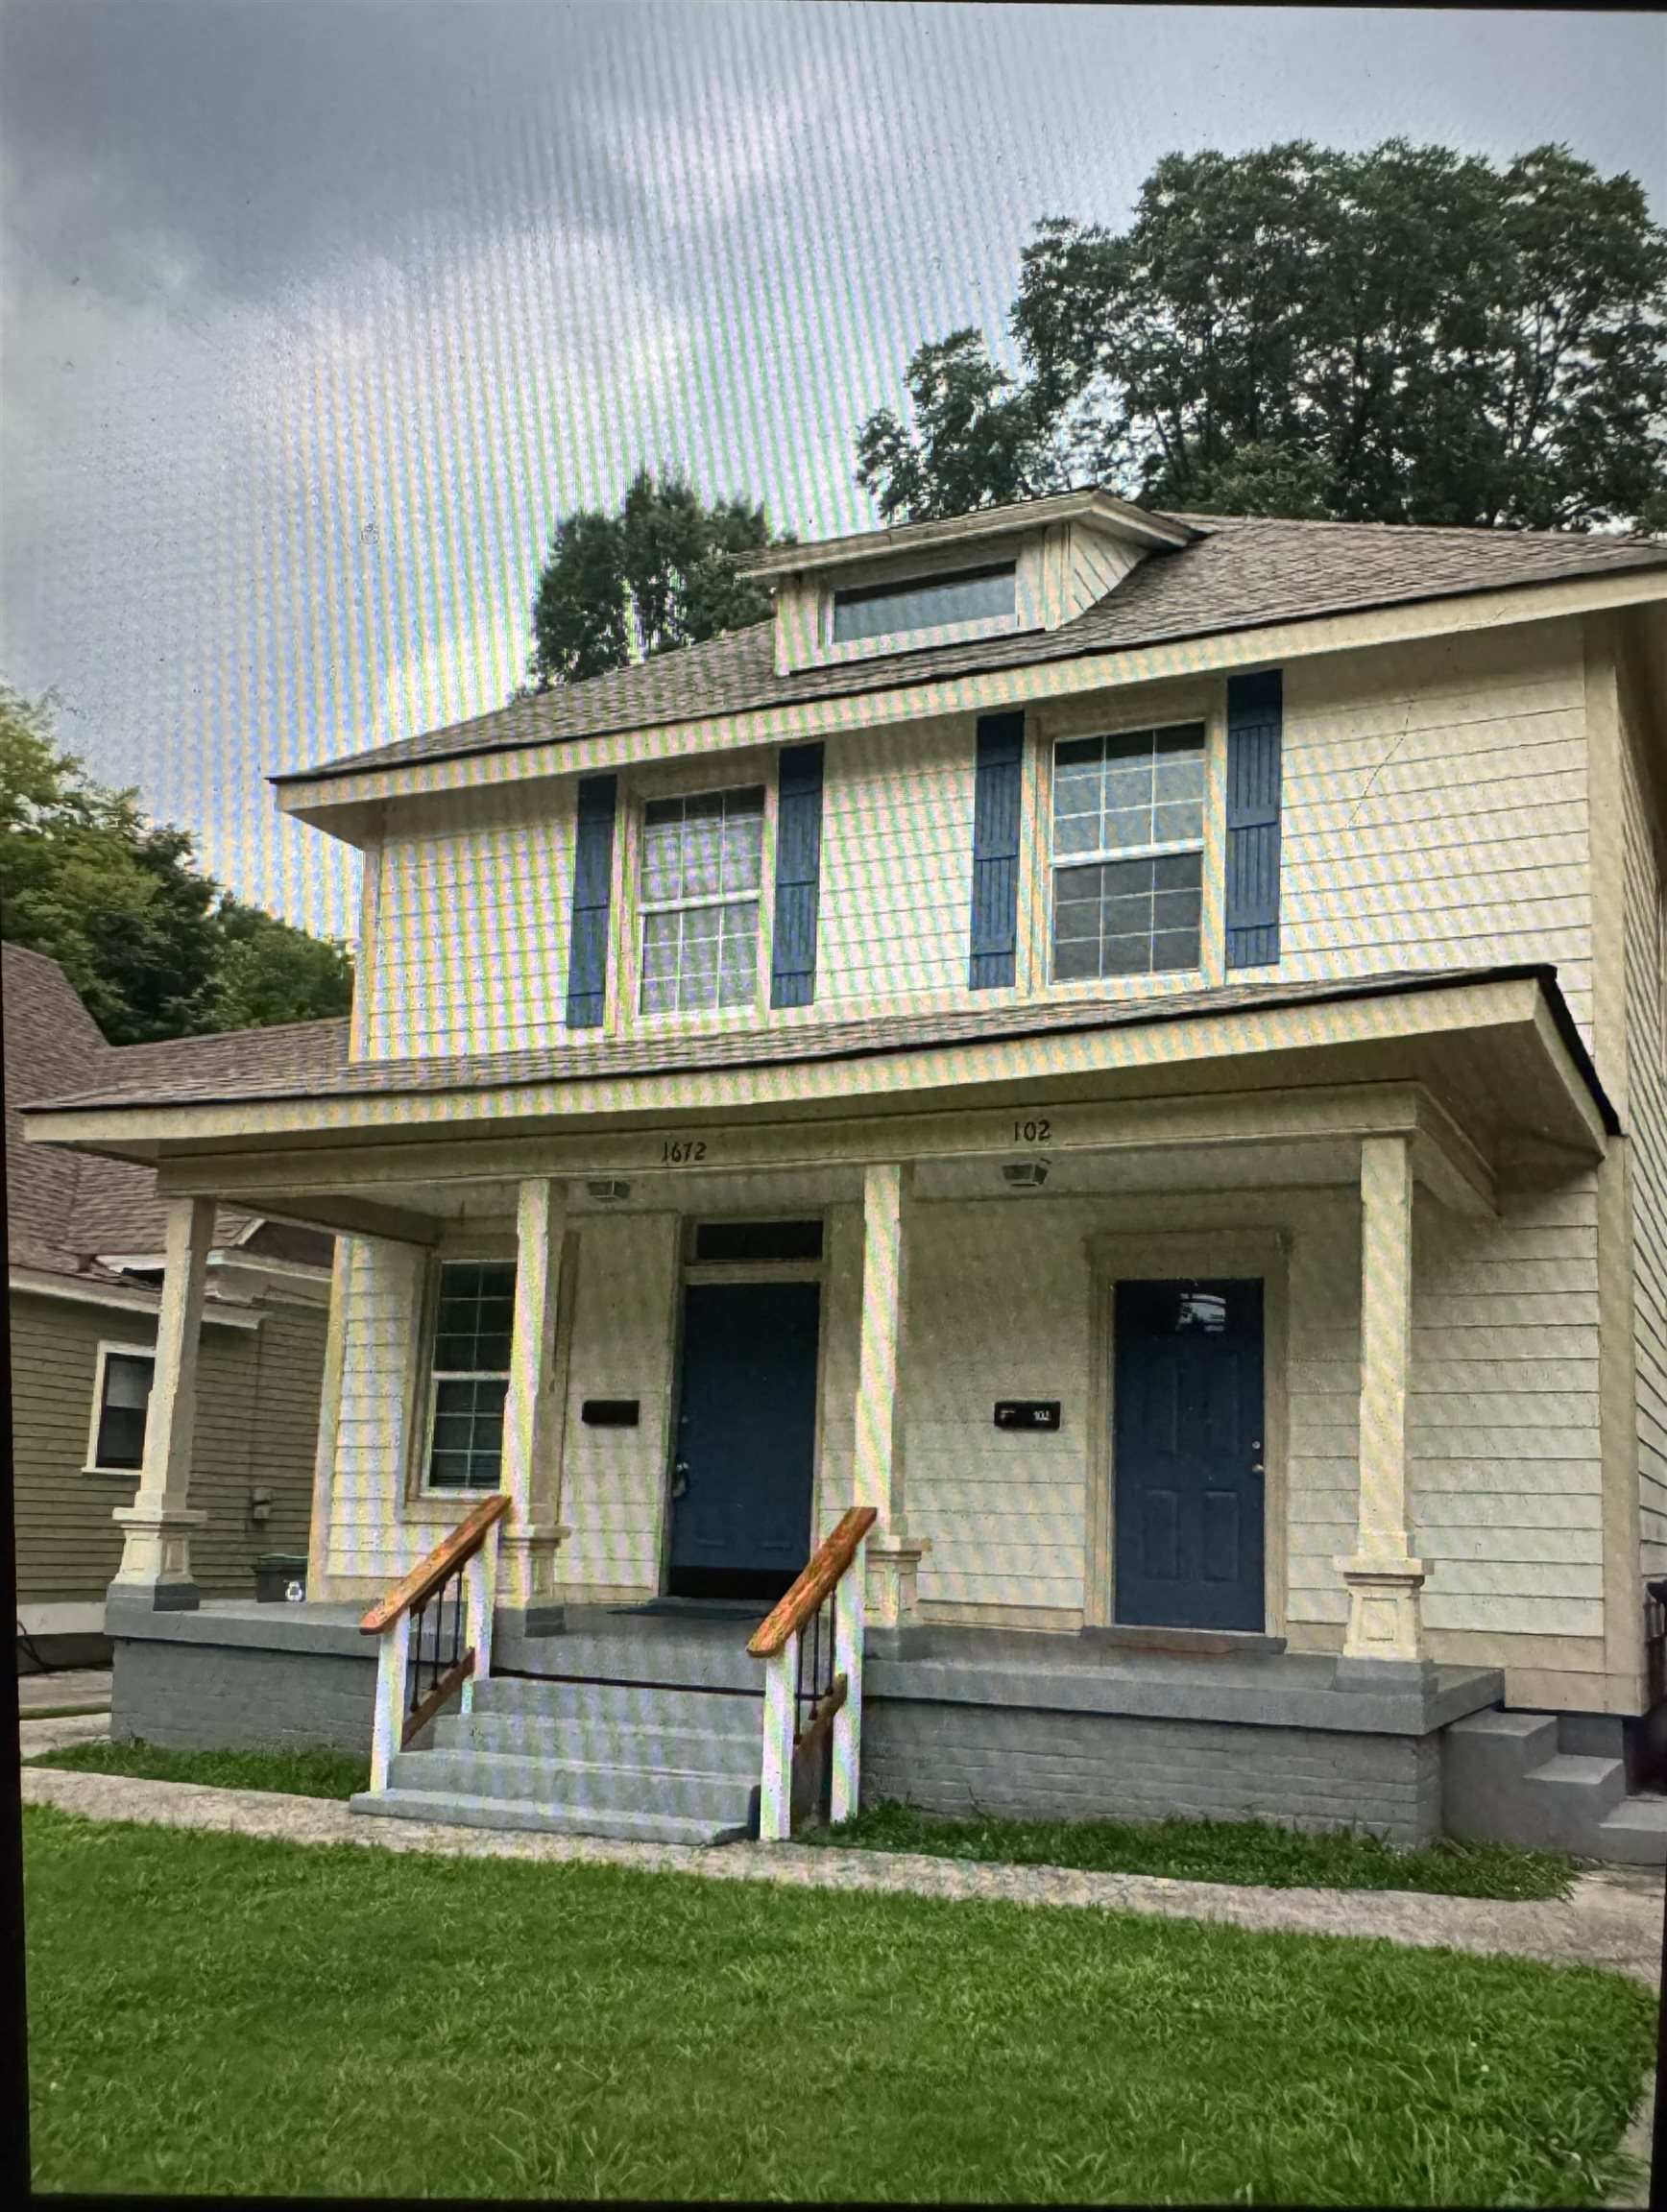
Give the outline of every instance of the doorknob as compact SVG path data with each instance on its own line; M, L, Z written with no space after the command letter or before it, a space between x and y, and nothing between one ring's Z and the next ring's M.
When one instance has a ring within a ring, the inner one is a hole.
M670 1494L673 1499L678 1499L686 1494L689 1486L689 1465L687 1461L680 1459L674 1463L673 1476Z

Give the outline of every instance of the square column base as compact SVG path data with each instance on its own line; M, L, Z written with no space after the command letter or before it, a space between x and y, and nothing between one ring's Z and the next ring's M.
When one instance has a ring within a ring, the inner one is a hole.
M1349 1613L1339 1677L1363 1664L1375 1668L1390 1664L1404 1671L1425 1666L1419 1596L1426 1575L1425 1562L1403 1553L1395 1556L1359 1554L1336 1561L1349 1594Z
M140 1497L129 1505L114 1507L111 1516L125 1531L123 1556L116 1577L109 1587L107 1601L136 1604L147 1610L190 1610L200 1605L200 1594L191 1576L189 1532L206 1522L204 1510Z
M866 1606L869 1630L903 1630L914 1622L917 1609L917 1580L919 1561L930 1549L930 1540L910 1539L901 1531L892 1531L882 1539L870 1538L867 1545L867 1575Z
M534 1620L554 1614L555 1628L527 1627L528 1634L551 1633L560 1628L565 1616L556 1596L556 1559L561 1544L573 1532L568 1526L557 1524L515 1523L499 1531L498 1610Z

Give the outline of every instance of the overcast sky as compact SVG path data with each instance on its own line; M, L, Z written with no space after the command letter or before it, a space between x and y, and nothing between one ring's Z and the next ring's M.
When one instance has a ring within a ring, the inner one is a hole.
M1293 135L1361 149L1397 132L1503 158L1550 139L1643 182L1658 217L1667 204L1667 19L1642 14L845 5L562 5L508 0L8 0L0 8L0 672L18 688L60 692L61 734L106 781L138 783L149 810L197 831L206 865L241 893L311 926L352 935L357 868L330 839L278 819L263 775L389 739L499 703L522 671L531 589L553 519L578 502L613 503L639 460L683 463L709 494L747 490L804 536L873 520L851 476L855 426L897 389L913 346L966 322L999 334L1032 223L1051 212L1121 226L1153 160L1171 149L1242 150Z

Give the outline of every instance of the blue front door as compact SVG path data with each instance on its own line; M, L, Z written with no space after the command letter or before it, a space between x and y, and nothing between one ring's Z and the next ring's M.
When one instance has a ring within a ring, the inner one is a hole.
M1116 1287L1115 1406L1115 1611L1118 1623L1261 1631L1264 1626L1264 1447L1263 1286L1259 1280L1122 1282Z
M673 1474L669 1583L671 1594L697 1597L775 1598L786 1590L807 1563L810 1547L820 1286L803 1282L690 1285L686 1291L681 1392Z

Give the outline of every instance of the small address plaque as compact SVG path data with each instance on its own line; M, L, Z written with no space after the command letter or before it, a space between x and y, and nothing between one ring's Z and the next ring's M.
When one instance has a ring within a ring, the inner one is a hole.
M1061 1427L1062 1407L1060 1401L997 1401L994 1407L994 1424L998 1429L1014 1431L1058 1431Z

